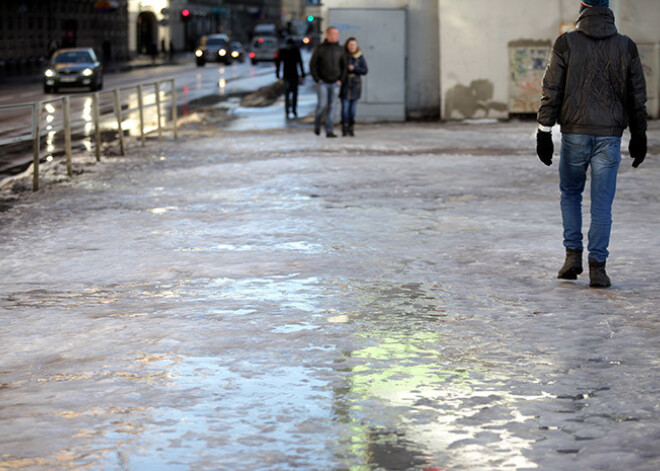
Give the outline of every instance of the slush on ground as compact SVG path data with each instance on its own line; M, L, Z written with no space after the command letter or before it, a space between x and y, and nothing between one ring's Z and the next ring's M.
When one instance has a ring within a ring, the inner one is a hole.
M60 163L45 170L40 193L20 192L21 180L3 186L6 202L0 215L0 469L209 470L586 470L657 471L660 467L660 326L658 321L660 257L659 124L651 122L649 158L636 170L625 152L619 174L608 272L614 285L607 290L589 289L588 273L573 282L555 279L564 257L556 164L545 168L534 155L535 123L514 123L358 125L355 139L319 139L308 129L251 132L183 131L180 140L151 141L143 150L133 142L126 157L105 157L99 165L85 159L74 160L75 177L68 179ZM589 225L588 188L585 193L584 228Z

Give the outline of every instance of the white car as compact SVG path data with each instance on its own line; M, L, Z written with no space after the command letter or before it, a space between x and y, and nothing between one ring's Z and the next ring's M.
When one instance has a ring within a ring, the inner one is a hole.
M265 62L269 61L274 62L278 56L278 41L276 37L268 36L258 36L253 39L251 46L251 50L249 54L252 64L256 64L259 62Z

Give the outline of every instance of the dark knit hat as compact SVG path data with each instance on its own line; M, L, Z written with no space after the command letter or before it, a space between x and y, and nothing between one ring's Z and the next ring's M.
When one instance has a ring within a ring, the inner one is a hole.
M608 7L609 9L609 0L581 0L581 5L585 7Z

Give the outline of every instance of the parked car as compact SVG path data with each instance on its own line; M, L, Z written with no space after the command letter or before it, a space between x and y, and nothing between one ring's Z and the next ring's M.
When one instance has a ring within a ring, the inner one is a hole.
M230 51L230 38L225 34L214 34L212 35L202 36L198 47L195 52L197 66L202 67L208 62L219 62L227 65L231 64L233 60Z
M45 93L56 92L62 87L89 87L91 91L103 89L103 76L102 67L92 48L70 48L56 50L43 73L43 85Z
M278 56L278 42L276 38L272 37L264 37L260 36L254 38L251 45L251 51L249 55L251 60L252 64L257 64L258 62L275 61Z
M232 60L237 60L242 63L245 61L245 57L246 53L244 46L240 42L236 41L232 41L229 47L230 53Z

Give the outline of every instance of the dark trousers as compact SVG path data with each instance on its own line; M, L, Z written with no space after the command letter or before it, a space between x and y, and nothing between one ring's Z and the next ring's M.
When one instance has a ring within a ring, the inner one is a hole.
M285 78L284 82L285 86L285 110L288 115L290 109L293 113L297 113L298 82L298 78Z

